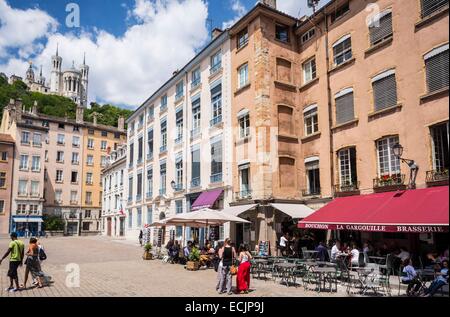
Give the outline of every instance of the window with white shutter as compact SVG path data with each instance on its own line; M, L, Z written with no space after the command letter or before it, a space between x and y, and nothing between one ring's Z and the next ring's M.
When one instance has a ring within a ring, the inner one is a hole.
M393 30L392 29L392 13L389 11L385 11L374 18L372 22L369 26L370 38L371 45L375 45L379 43L388 38L392 37Z
M449 86L449 44L447 44L437 48L425 55L425 60L427 79L427 85L429 93L434 92Z
M422 13L421 11L422 18L426 17L446 6L448 6L448 0L421 0L421 5Z
M351 38L349 34L344 36L336 42L335 42L333 46L334 60L334 65L337 66L351 59L352 57L352 51Z
M394 70L390 70L378 75L372 79L372 83L374 96L374 107L375 111L383 110L384 109L395 106L397 103L397 90L395 72Z
M336 111L336 124L342 124L351 121L355 118L354 111L354 100L353 89L346 89L335 95Z

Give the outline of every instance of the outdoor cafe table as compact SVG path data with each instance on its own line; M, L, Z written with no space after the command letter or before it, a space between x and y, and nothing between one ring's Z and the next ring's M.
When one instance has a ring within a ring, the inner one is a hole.
M279 271L281 278L281 282L285 281L287 287L288 285L289 287L290 271L296 268L298 266L294 263L288 263L284 262L286 263L276 263L275 265L279 270Z
M372 268L358 268L356 270L358 274L358 279L360 283L362 288L361 293L363 295L370 289L374 290L375 293L377 293L377 286L374 282L376 277L376 269Z
M319 253L318 251L310 250L305 250L307 251L302 251L303 255L304 258L307 259L315 258L318 253Z
M369 256L369 260L371 260L375 263L380 264L386 260L386 257L373 256Z
M417 269L416 271L424 280L429 281L434 279L435 277L435 273L434 269Z
M323 287L325 290L327 280L330 281L330 291L332 291L331 286L331 281L336 278L336 269L332 267L312 267L311 269L311 273L317 275L318 277L318 282L319 280L317 291L320 292L322 288L322 284L323 282ZM336 282L336 292L337 290L337 280Z

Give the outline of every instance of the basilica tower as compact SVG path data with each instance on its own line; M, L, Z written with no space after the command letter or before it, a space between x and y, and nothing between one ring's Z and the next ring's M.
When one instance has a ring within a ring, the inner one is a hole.
M56 55L52 56L52 69L50 81L50 89L51 93L60 94L62 90L62 71L61 73L62 65L62 57L59 56L58 52L58 48L57 46Z

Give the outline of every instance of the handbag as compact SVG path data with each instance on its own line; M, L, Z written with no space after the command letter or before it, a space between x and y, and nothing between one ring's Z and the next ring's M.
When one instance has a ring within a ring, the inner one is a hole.
M238 267L234 264L235 262L234 256L232 256L232 263L233 263L230 268L230 271L232 276L237 274L238 270Z

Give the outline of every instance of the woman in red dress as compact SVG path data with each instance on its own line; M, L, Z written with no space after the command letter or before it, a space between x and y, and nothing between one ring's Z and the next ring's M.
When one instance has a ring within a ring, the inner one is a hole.
M239 248L238 255L239 253L238 259L240 264L239 265L237 276L237 291L241 294L248 293L250 285L250 268L251 266L250 261L252 257L250 253L247 249L244 244L241 244Z

